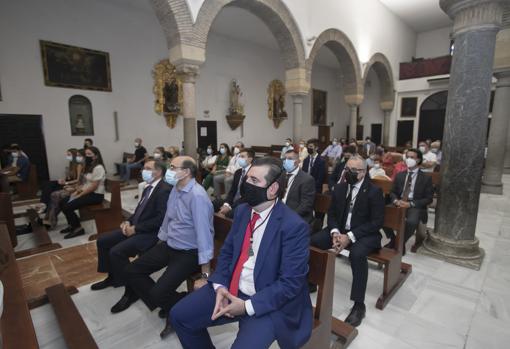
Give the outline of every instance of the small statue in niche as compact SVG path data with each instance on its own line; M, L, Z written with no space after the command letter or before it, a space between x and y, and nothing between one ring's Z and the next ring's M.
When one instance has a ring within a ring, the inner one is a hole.
M273 80L270 84L268 88L268 117L273 120L275 128L278 128L282 121L287 118L287 113L285 110L285 98L286 92L284 84L279 80Z
M165 100L163 109L164 113L179 113L180 109L178 102L178 87L175 79L171 81L166 83L165 82L164 93L164 100Z
M229 113L226 117L228 123L232 130L235 130L237 127L242 126L245 117L244 112L244 106L240 100L243 94L242 93L239 85L235 79L233 79L230 85L230 100ZM243 131L241 128L241 134Z

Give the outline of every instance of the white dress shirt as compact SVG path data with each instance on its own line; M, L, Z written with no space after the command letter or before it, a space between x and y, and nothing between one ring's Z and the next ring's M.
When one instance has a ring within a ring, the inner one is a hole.
M420 168L417 168L412 171L408 171L406 174L406 178L404 184L403 190L405 191L405 190L407 183L407 177L410 172L411 174L411 181L412 179L410 190L408 197L409 201L413 200L414 196L414 190L416 182L417 176L419 169ZM402 196L404 193L404 192L402 192Z
M249 256L247 260L244 264L241 272L239 284L239 290L246 295L253 296L256 292L254 280L254 270L259 248L273 208L277 201L275 203L263 211L259 213L259 218L254 224L255 231L253 233L253 245L252 243L253 256ZM247 315L251 316L255 314L255 311L250 300L245 300L245 307ZM213 284L215 291L218 287L222 287L225 285ZM253 209L249 218L251 219L255 211Z
M291 172L287 174L290 175L289 182L288 180L286 191L284 196L282 200L285 204L286 203L287 197L291 187L297 174L299 170L299 166L298 166Z
M354 207L356 199L362 184L365 179L364 179L349 187L351 191L352 190L351 198L351 202L345 204L349 204L353 207ZM350 226L352 215L352 210L349 210L347 218L345 227L344 228L348 231L347 234L352 243L356 242L356 239L354 235L350 230ZM335 233L340 233L340 231L336 228L335 228L331 230L330 234L332 235ZM346 200L349 195L349 189L346 194Z

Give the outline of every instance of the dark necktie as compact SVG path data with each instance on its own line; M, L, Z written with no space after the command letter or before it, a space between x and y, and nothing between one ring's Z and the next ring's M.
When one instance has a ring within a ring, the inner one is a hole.
M140 216L143 211L144 208L148 201L148 197L150 192L151 192L152 186L150 185L143 190L142 197L139 202L136 208L133 216L132 223L134 225L136 225Z
M240 194L240 188L243 180L246 174L246 169L243 169L242 172L241 176L238 183L236 193L234 197L234 202L238 200L239 199L241 195Z
M408 174L406 180L405 188L402 195L402 200L404 201L408 201L409 199L409 195L411 191L412 179L412 172L408 172Z
M347 191L348 189L348 194L345 201L344 208L341 225L341 232L344 232L350 208L350 206L352 198L352 191L353 186L349 185L348 184Z
M256 222L260 216L258 213L254 212L252 217L249 223L246 228L244 238L241 249L241 252L236 264L231 280L229 290L232 295L237 296L238 294L240 276L245 262L249 259L250 242L255 226Z

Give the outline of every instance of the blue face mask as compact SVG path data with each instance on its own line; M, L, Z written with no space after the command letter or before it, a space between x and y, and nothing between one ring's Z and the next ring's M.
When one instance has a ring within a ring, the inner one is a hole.
M239 158L238 161L238 165L242 168L246 168L248 166L248 162L247 159L243 158Z
M151 170L144 170L146 169L142 170L142 177L145 182L150 183L153 181L153 175Z
M173 186L174 186L178 183L179 179L178 180L176 171L168 170L167 169L165 176L165 181L169 184Z
M283 163L283 166L285 170L289 173L293 171L295 168L295 161L291 159L285 159Z
M223 156L226 152L226 149L224 148L220 148L220 152Z

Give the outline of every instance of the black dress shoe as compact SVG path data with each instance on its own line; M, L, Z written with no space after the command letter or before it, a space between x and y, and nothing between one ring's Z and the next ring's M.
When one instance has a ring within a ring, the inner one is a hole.
M114 286L114 281L112 277L108 276L107 278L99 282L95 283L91 285L91 290L101 290L111 286Z
M123 295L121 299L111 308L111 313L113 313L113 314L121 312L127 309L130 305L134 303L137 299L130 298L129 296Z
M70 226L67 227L61 230L60 231L61 234L66 234L72 231L74 229Z
M309 293L313 293L317 292L317 285L310 283L308 283Z
M362 321L362 319L365 317L366 309L364 305L357 306L359 305L354 305L351 310L345 321L347 323L354 327L356 327L360 325Z
M166 321L166 325L165 327L160 334L161 339L165 339L167 336L174 332L174 330L171 326L170 322L168 321Z
M63 237L65 238L63 239L68 239L73 238L82 235L86 234L83 228L79 228L79 229L74 230L69 233Z

